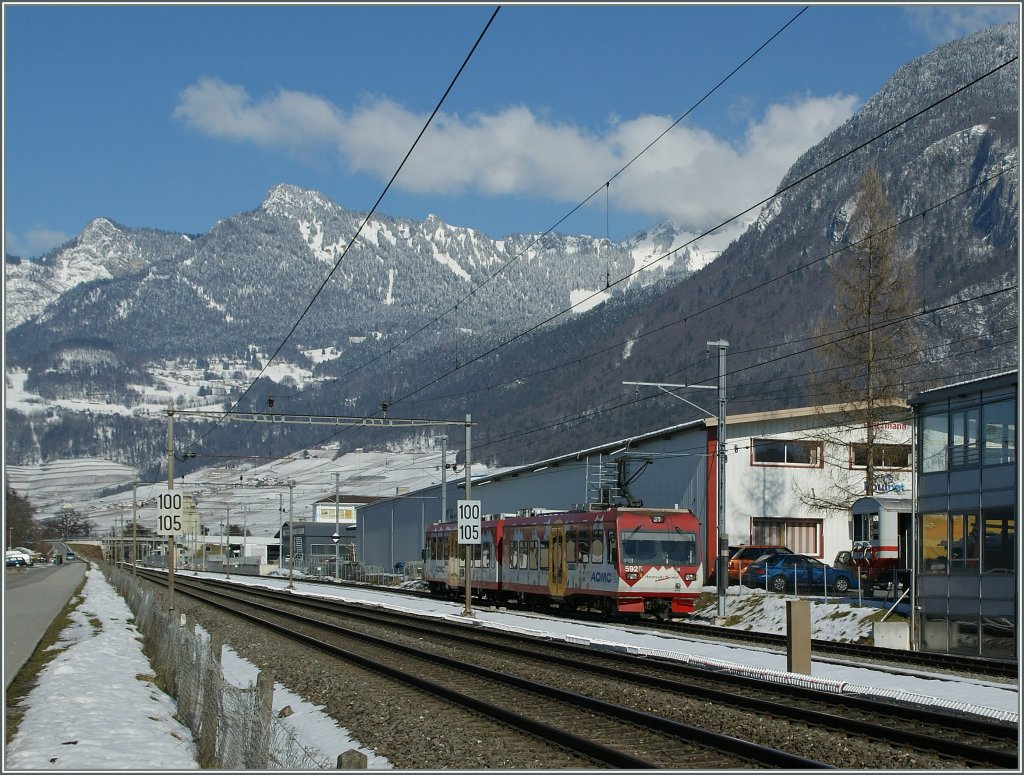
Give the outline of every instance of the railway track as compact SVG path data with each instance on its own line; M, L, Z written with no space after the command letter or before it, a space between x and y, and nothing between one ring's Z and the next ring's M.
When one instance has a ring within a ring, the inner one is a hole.
M270 616L270 609L278 610L277 616L301 616L308 628L331 631L342 617L347 638L354 630L390 633L385 641L395 647L401 641L417 643L416 658L427 659L425 649L442 659L453 659L445 654L474 654L472 662L460 659L446 667L476 677L485 671L532 684L518 688L538 696L555 690L575 695L575 712L570 713L554 700L531 704L556 707L555 718L580 715L578 708L623 707L609 698L637 694L641 707L671 707L678 698L735 709L775 723L798 724L821 733L861 736L879 744L916 751L967 766L1010 768L1017 767L1017 733L1016 726L914 707L755 680L666 661L607 652L461 624L424 619L412 615L296 595L284 591L245 589L244 596L235 585L209 579L198 584L197 594L216 595L209 602L226 610L249 605L257 618ZM646 750L630 754L661 767L679 767L678 761L700 761L700 767L747 766L795 766L748 761L740 766L708 763L697 752L677 750L660 754ZM695 735L707 741L707 724L697 733L684 713L685 721L658 716L658 724L681 725L676 737L691 744ZM601 739L645 739L643 733L603 729ZM586 676L600 675L600 685L583 696L574 691ZM669 733L655 725L654 739L663 742ZM475 694L478 701L496 691L492 685ZM461 686L469 679L452 677L448 684ZM519 698L512 707L528 706L532 703ZM596 730L601 726L591 719L584 726ZM760 756L768 746L759 745L753 751ZM652 715L634 706L631 711ZM737 750L732 736L731 751Z
M816 656L846 660L860 664L871 663L926 670L945 670L960 675L992 680L1016 680L1019 676L1019 666L1016 661L984 658L965 655L902 650L862 644L813 639L811 646ZM726 641L761 646L782 651L787 647L786 635L742 630L677 619L668 621L645 617L627 620L630 626L653 629L692 637L720 639ZM580 610L565 610L553 608L546 612L563 618L584 621L607 622L608 618L602 614ZM381 587L389 593L431 599L437 599L426 591ZM319 584L336 588L339 584L358 587L366 585L304 578L303 583ZM511 603L506 606L511 610L533 610L525 607L518 609ZM488 603L477 601L484 607Z
M691 768L720 769L759 767L817 769L828 765L783 751L707 731L652 714L482 666L479 661L457 659L333 623L279 608L269 602L272 596L246 591L217 589L221 585L187 579L175 579L179 594L187 595L336 658L359 665L424 693L423 703L440 699L499 723L512 730L587 760L590 766L639 769Z

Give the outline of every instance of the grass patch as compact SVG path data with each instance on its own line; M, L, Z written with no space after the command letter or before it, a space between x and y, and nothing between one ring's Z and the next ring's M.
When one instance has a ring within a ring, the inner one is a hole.
M880 622L884 616L887 622L900 622L909 623L909 617L896 613L889 613L889 610L882 608L862 619L864 622L871 623Z
M54 647L61 641L60 634L72 624L71 614L83 601L81 594L85 581L84 577L81 585L77 588L66 606L57 615L42 637L36 648L9 686L5 694L5 743L9 745L17 732L25 711L22 702L38 684L38 676L48 664L72 644L67 644L62 647Z

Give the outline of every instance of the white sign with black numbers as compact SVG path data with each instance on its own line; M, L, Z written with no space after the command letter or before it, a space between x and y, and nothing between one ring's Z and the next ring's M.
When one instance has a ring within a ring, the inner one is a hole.
M169 489L157 494L157 526L156 533L160 535L184 535L187 531L183 514L184 510L184 501L182 493Z
M478 545L482 543L481 532L481 500L458 500L458 518L457 522L458 536L458 544L463 545Z

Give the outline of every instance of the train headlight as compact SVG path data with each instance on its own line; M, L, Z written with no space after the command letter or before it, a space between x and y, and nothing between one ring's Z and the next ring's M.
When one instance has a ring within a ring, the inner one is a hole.
M629 580L637 580L640 576L636 573L627 573L626 575L626 579Z
M650 520L654 523L663 523L665 519L664 515L652 515Z
M689 574L685 574L684 579L686 581L695 581L696 579L696 574L688 573Z

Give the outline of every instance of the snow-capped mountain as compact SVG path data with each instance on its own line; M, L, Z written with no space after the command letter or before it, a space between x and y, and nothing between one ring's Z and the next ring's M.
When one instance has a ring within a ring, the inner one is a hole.
M173 341L183 319L217 333L215 342L206 337L189 337L202 351L243 348L251 344L266 349L279 340L322 286L315 315L297 336L296 345L305 350L344 345L345 338L378 332L389 337L420 328L445 306L461 302L459 326L480 333L498 326L511 314L520 319L539 319L565 307L574 291L598 289L629 275L622 288L636 287L687 274L708 259L686 250L654 261L687 236L664 231L656 240L645 235L622 243L575 235L513 235L495 241L472 229L450 226L432 215L422 222L349 212L317 192L282 184L271 189L258 209L220 221L207 234L195 236L123 228L104 218L93 220L77 238L38 261L7 262L6 331L31 323L34 348L42 341L56 343L67 334L113 338L148 352L162 348L168 356L183 348ZM17 359L19 337L11 341Z
M511 235L498 239L430 217L420 221L350 212L315 191L276 185L257 209L223 220L202 236L125 228L98 218L72 241L37 261L6 261L7 383L39 399L8 409L8 460L19 464L74 454L117 456L143 466L162 455L161 423L130 414L160 400L220 402L257 410L273 395L288 412L366 415L399 398L406 402L405 416L473 416L507 434L537 426L555 428L544 441L496 443L486 453L501 461L536 459L666 424L663 406L640 407L606 416L596 407L621 380L707 380L706 342L730 340L730 386L745 411L804 403L814 355L788 346L808 337L812 320L830 308L829 258L845 246L859 178L869 163L878 167L899 220L899 248L914 261L922 309L944 310L921 316L929 358L922 368L921 386L942 380L953 367L1000 370L1016 364L1019 255L1019 91L1017 25L1002 25L941 47L901 68L856 115L796 161L755 223L727 247L662 224L619 244L580 234ZM293 449L310 444L281 429L223 428L216 435L225 451L251 453L270 442ZM57 401L124 407L113 419L98 419Z

